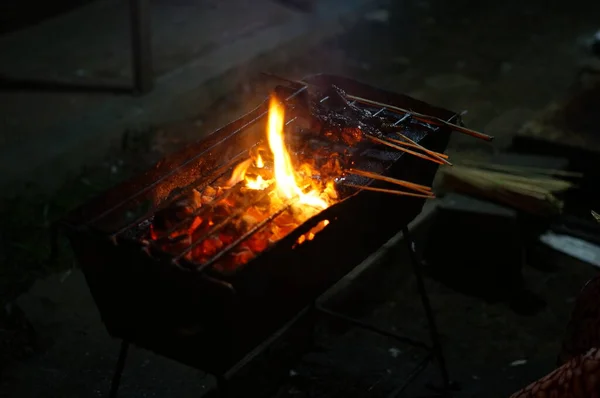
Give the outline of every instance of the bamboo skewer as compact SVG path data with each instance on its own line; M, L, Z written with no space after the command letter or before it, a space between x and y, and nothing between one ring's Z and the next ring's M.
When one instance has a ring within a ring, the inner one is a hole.
M402 145L409 146L420 149L428 155L452 167L452 163L447 160L448 156L428 149L419 144L403 134L396 133L401 137L407 141L403 141L390 138L386 138L390 141Z
M530 177L505 173L497 171L488 170L473 168L462 166L456 166L455 169L464 174L494 179L499 182L514 184L526 184L531 189L557 192L561 192L573 187L573 184L567 181L545 177Z
M492 141L494 137L454 124L436 117L415 112L406 109L375 101L352 95L347 95L347 98L370 105L372 105L388 109L394 111L407 114L416 119L428 123L445 126L455 131L488 141Z
M550 169L526 166L517 166L497 164L465 160L460 162L460 166L465 166L474 167L482 169L486 169L494 171L524 174L526 173L533 174L579 178L583 178L583 173L561 170Z
M348 169L347 173L361 176L394 184L420 192L427 194L432 194L432 190L431 187L426 186L410 182L389 177L378 174L372 172L354 169Z
M600 222L600 214L596 212L593 210L591 210L591 213L595 220L599 222Z
M492 141L494 137L489 135L478 132L455 124L436 117L415 112L406 109L383 103L348 94L347 93L346 97L355 101L388 109L397 112L407 114L416 119L428 123L445 126L455 131L488 141ZM264 75L284 81L305 86L305 87L311 84L302 80L298 81L267 73L263 73Z
M564 203L556 195L566 191L573 187L572 183L563 180L537 176L529 177L496 171L492 171L457 165L453 168L444 170L444 184L446 188L459 192L483 196L504 203L521 210L546 216L561 213Z
M397 145L393 143L365 133L365 136L373 141L387 146L407 153L432 162L442 164L445 162L443 160L439 160L425 155L405 148L401 146Z
M449 157L447 154L438 152L428 149L412 140L406 136L400 133L396 133L399 135L407 140L408 140L408 142L394 139L387 137L390 141L399 143L402 145L410 147L418 148L423 150L430 154L434 155L443 159L448 159Z
M364 190L385 193L406 196L415 197L419 198L434 199L436 195L430 194L431 195L413 193L409 192L374 187L359 185L344 183L341 184L343 185Z

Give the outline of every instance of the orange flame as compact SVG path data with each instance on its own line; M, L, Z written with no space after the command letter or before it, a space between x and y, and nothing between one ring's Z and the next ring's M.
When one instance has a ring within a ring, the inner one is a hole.
M239 182L245 179L246 173L252 162L252 159L249 159L242 162L235 167L229 180L226 182L225 187L231 188Z
M333 156L324 164L320 164L324 158L320 156L304 157L305 161L294 166L292 156L285 144L284 129L284 107L277 100L271 99L268 115L267 130L268 148L262 147L250 151L248 159L236 165L227 182L219 180L216 186L209 185L200 192L202 204L212 203L216 211L206 214L206 219L196 217L192 223L175 232L171 237L182 237L188 239L165 243L163 250L170 252L179 250L180 241L188 245L195 239L194 235L202 236L210 231L210 237L201 239L186 255L188 259L203 263L218 252L226 245L231 245L237 237L263 222L269 222L264 227L250 236L233 252L231 257L226 256L214 266L218 269L230 271L249 261L272 244L282 239L307 220L338 201L338 197L333 178L341 169L337 158ZM314 239L316 234L329 224L329 220L322 220L319 224L298 238L296 243L292 247ZM221 230L215 234L212 227L228 220L238 210L238 206L245 210L241 217L230 223L231 228ZM153 240L160 238L152 223L150 233ZM248 190L263 191L269 189L264 195L249 194ZM223 193L235 186L239 188L222 197ZM276 216L270 221L271 214ZM286 209L278 214L274 212Z
M261 156L260 157L260 153L258 153L256 158L255 161L255 166L258 168L263 168L264 166L264 162Z
M270 185L270 181L266 180L263 179L262 176L258 175L255 179L248 177L245 178L247 188L255 190L261 190L265 189Z
M276 99L272 98L270 103L268 123L268 138L269 146L274 158L274 173L277 193L285 199L291 199L298 196L298 203L321 209L328 208L328 203L320 197L320 193L316 190L312 190L306 193L298 186L297 177L288 151L285 145L283 132L284 130L284 108L278 103Z

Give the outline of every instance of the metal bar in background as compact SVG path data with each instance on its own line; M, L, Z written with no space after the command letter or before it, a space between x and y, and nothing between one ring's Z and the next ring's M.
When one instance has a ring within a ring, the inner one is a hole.
M426 314L431 341L433 348L433 353L436 358L441 375L443 384L441 388L442 396L446 397L450 395L452 387L440 339L436 322L425 285L421 268L423 263L418 257L416 251L414 242L408 226L404 226L402 231L403 239L407 245L410 261L412 265L423 307Z
M117 398L121 379L128 353L129 346L129 342L125 340L122 340L118 359L115 371L113 377L109 394L109 398Z
M140 95L145 94L151 91L153 87L153 74L151 44L151 25L149 7L149 0L129 0L130 10L130 22L131 32L133 79L134 87L134 93Z

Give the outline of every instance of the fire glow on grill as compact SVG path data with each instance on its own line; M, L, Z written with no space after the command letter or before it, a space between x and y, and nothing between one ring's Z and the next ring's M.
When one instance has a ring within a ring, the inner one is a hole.
M285 116L284 107L273 97L269 106L267 129L268 148L251 151L250 158L238 164L226 181L217 182L199 191L194 190L169 209L170 215L165 217L157 214L151 228L151 238L159 243L162 249L173 254L182 253L185 258L197 264L204 264L231 245L236 246L212 266L218 270L229 272L246 263L274 243L283 238L308 219L335 203L339 199L334 184L335 173L329 173L333 168L342 171L335 157L322 169L328 172L320 172L313 162L305 162L296 168L286 145L284 136ZM315 235L330 223L324 219L317 226L299 238L297 244L313 239ZM178 224L169 220L189 220ZM237 241L246 234L250 234L242 242ZM197 211L203 207L209 207L208 211Z

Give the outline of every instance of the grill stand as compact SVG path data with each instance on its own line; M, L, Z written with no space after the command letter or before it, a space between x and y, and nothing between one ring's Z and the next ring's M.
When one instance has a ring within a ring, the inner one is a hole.
M417 281L419 292L422 302L426 314L432 347L432 353L437 361L442 379L442 386L441 393L448 396L452 387L450 380L444 355L438 332L437 325L431 306L425 285L421 268L423 264L417 255L415 243L409 231L408 226L405 226L403 230L403 236L406 243L410 258Z
M216 375L218 392L221 397L228 397L228 382L234 374L262 353L284 334L287 330L310 310L322 315L337 319L360 328L428 351L428 353L406 377L402 383L387 396L390 398L394 398L401 394L420 373L425 370L428 364L432 361L436 360L442 380L442 387L429 386L437 393L431 397L451 397L451 391L456 388L450 380L435 319L424 282L423 275L421 268L422 264L418 257L408 226L405 226L402 231L403 237L407 247L414 274L416 278L420 297L426 314L431 342L431 347L424 343L405 336L381 329L373 325L330 310L322 306L320 298L316 299L312 306L302 311L284 326L253 350L224 374ZM109 397L116 398L125 364L130 343L123 339L110 390Z
M450 380L445 359L442 348L435 319L424 282L423 275L421 268L422 264L416 252L415 244L410 233L408 226L404 226L402 230L403 239L406 243L409 254L410 260L417 283L418 290L427 319L431 342L431 347L424 343L386 330L381 329L369 323L364 322L330 310L323 307L318 298L315 303L315 310L322 314L342 321L368 331L417 347L427 350L427 354L418 364L406 377L400 385L388 395L388 398L394 398L401 394L420 373L425 370L430 361L436 360L442 380L442 387L431 386L430 388L436 392L435 397L451 397L451 391L454 387Z
M111 387L109 395L110 398L114 398L117 397L119 387L122 374L124 368L128 353L130 343L126 340L122 340L118 359L117 363L111 384Z

